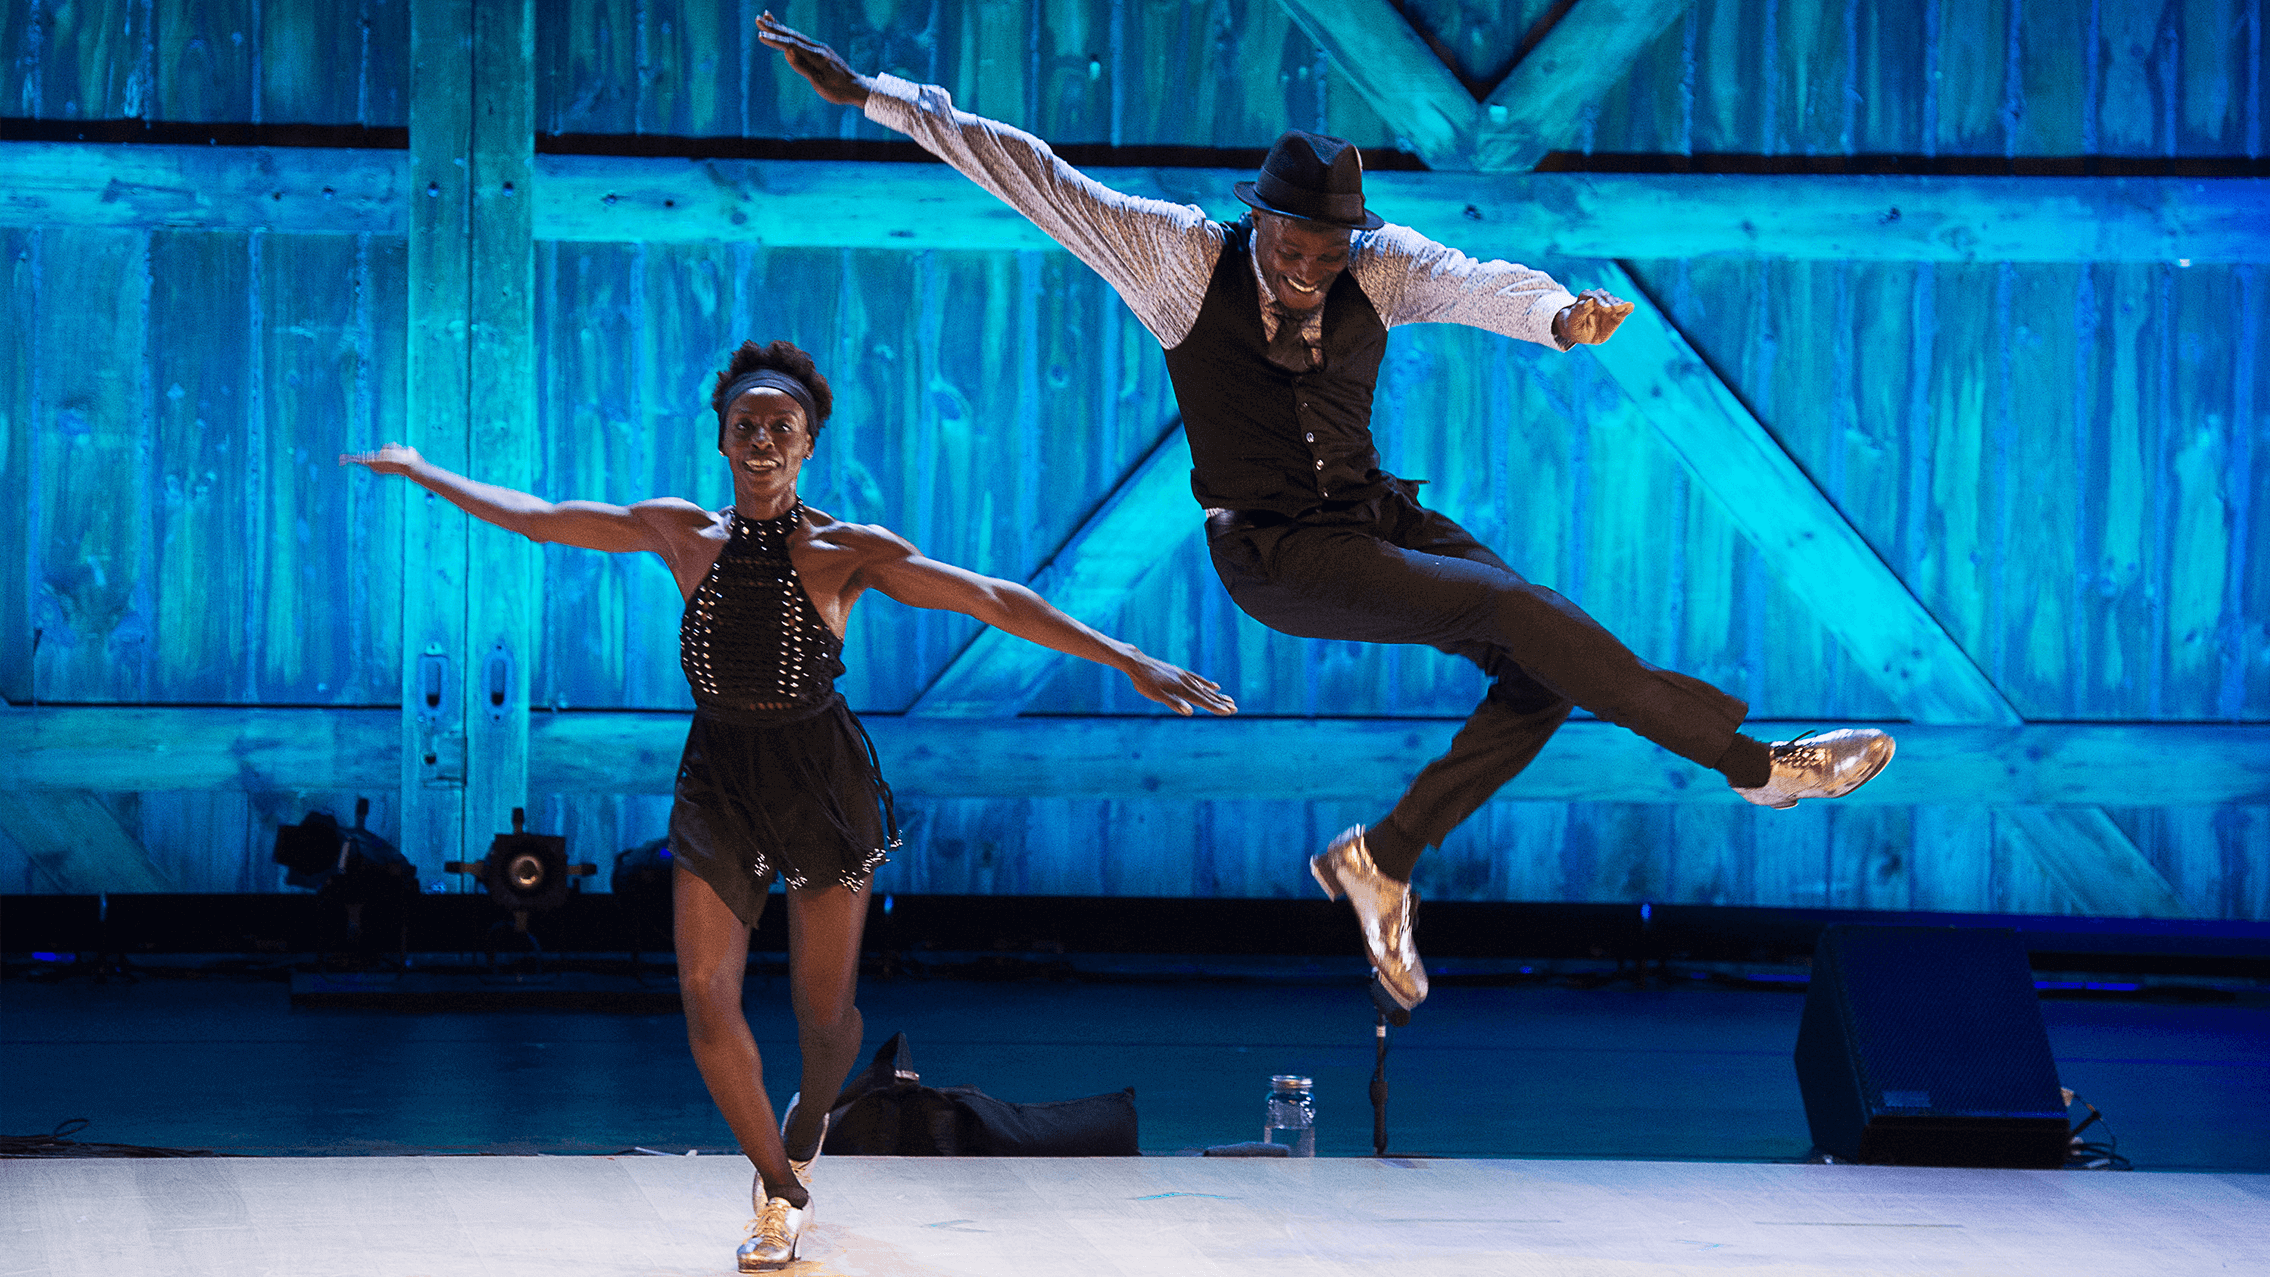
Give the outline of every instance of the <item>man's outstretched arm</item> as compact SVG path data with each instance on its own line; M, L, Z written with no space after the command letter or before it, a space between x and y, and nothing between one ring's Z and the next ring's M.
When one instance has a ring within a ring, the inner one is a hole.
M1364 236L1351 269L1387 324L1426 323L1462 324L1566 350L1576 345L1605 342L1633 306L1597 288L1574 295L1545 272L1508 261L1477 259L1404 226L1390 226Z
M1041 139L1008 125L956 109L945 89L888 76L857 74L828 46L782 24L768 12L758 20L758 39L778 50L827 102L860 106L871 120L905 134L1032 221L1040 230L1080 258L1118 291L1163 346L1178 345L1193 324L1221 249L1222 231L1199 207L1131 196L1108 188L1065 162Z

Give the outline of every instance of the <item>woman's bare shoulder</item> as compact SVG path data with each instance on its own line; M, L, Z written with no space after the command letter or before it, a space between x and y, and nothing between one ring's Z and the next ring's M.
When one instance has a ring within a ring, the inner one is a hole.
M870 558L901 557L918 552L912 544L894 532L878 524L862 524L837 519L823 511L806 505L805 520L814 538L833 548L860 556L863 561Z

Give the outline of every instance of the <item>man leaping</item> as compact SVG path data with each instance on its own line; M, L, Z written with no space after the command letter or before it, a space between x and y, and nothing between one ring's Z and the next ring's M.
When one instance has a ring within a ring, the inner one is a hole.
M1414 863L1529 763L1576 705L1719 773L1749 802L1777 808L1848 793L1880 772L1895 751L1892 737L1875 729L1844 729L1770 745L1739 733L1748 705L1700 680L1647 664L1566 598L1528 581L1454 522L1418 503L1415 485L1381 470L1370 427L1373 393L1390 326L1422 322L1463 324L1560 349L1606 342L1633 306L1595 288L1573 296L1544 273L1503 261L1479 261L1367 210L1358 148L1338 138L1291 130L1276 141L1256 179L1234 187L1250 216L1224 225L1193 206L1127 196L1082 175L1029 133L955 109L945 89L853 72L833 50L764 14L757 33L824 97L908 136L1016 209L1109 282L1162 345L1187 433L1213 564L1238 607L1264 625L1296 637L1430 645L1473 661L1492 681L1482 704L1381 821L1342 832L1309 866L1328 896L1349 895L1382 986L1406 1009L1427 996L1427 978L1412 936Z

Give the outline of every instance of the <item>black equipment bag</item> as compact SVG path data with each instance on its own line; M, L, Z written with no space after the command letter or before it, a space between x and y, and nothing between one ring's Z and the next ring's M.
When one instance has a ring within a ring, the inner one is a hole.
M988 1096L973 1086L924 1087L913 1067L905 1033L896 1034L877 1051L869 1068L848 1082L832 1110L823 1151L835 1155L1082 1157L1139 1156L1134 1089L1050 1103L1017 1104Z

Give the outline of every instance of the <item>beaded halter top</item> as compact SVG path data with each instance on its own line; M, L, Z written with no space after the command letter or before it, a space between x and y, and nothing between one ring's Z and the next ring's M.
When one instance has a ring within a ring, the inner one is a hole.
M698 705L729 710L790 711L815 707L832 697L834 679L844 672L841 640L827 627L804 590L789 555L790 535L804 516L802 503L776 519L752 520L732 511L728 542L684 608L681 621L681 664Z

